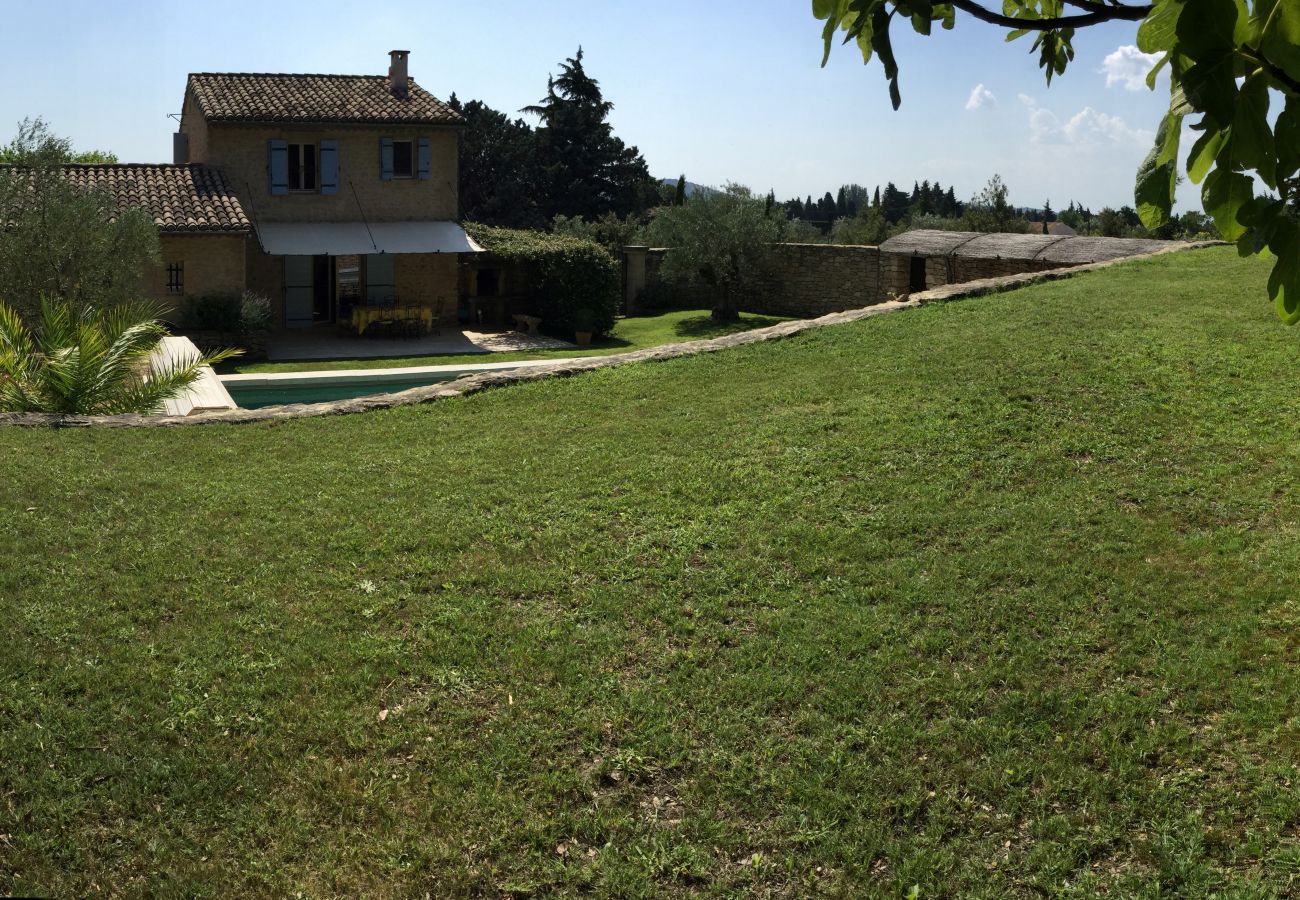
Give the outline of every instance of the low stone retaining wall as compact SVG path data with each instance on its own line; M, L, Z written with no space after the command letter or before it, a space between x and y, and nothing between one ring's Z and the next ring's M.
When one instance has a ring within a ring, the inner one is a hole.
M327 416L430 402L445 398L469 395L495 387L548 378L572 375L596 369L694 355L783 338L819 328L839 325L936 302L942 302L1000 292L1035 283L1056 280L1128 262L1191 249L1222 245L1222 241L1173 245L1148 254L1066 268L994 278L934 288L902 300L889 300L853 310L830 313L814 319L792 320L768 327L712 339L675 343L619 355L565 360L527 369L482 373L401 392L324 403L291 405L196 415L187 417L132 415L106 416L68 416L22 413L0 413L0 425L59 427L168 427L228 423L264 422L306 417Z

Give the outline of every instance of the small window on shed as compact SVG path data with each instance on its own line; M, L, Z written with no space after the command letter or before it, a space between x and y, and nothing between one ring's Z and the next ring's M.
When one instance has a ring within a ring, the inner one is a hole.
M414 176L414 154L412 141L393 141L393 178L410 178Z
M184 271L183 262L174 262L166 264L166 293L177 295L184 293Z

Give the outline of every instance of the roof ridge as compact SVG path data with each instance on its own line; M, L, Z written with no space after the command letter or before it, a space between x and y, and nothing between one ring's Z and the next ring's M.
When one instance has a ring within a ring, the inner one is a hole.
M242 77L300 77L333 78L377 79L389 80L389 75L383 74L313 73L291 72L227 72L203 71L188 73L188 77L203 76ZM417 80L412 76L408 76L408 80L412 82Z

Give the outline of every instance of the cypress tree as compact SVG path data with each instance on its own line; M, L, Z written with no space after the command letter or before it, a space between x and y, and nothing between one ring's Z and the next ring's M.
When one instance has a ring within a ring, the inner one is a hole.
M679 207L684 205L686 198L686 180L684 174L681 174L677 183L673 202L672 206Z

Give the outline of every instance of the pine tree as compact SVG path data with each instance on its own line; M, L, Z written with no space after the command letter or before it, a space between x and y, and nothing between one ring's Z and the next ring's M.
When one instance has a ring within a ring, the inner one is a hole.
M619 217L646 209L658 196L657 184L649 177L648 167L640 152L615 136L607 119L614 105L603 98L597 81L585 73L582 48L560 65L560 75L548 78L547 94L540 103L522 110L541 119L537 136L537 154L546 178L544 213L547 220L561 214L594 219L611 212Z
M882 195L881 205L886 221L893 225L904 218L910 205L908 195L896 187L893 182L888 182Z
M832 222L835 217L835 198L828 190L819 203L818 215L820 219L828 223Z
M848 206L845 188L840 186L836 199L836 218L843 218L848 216Z

